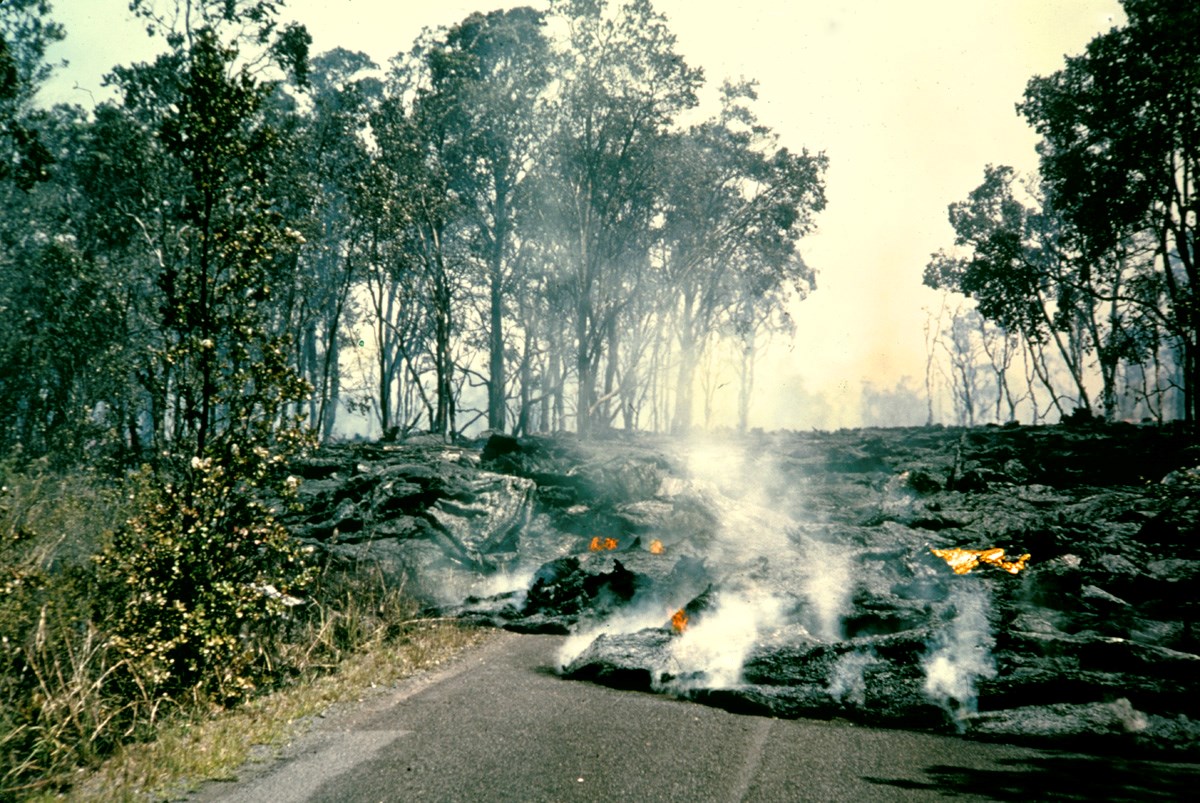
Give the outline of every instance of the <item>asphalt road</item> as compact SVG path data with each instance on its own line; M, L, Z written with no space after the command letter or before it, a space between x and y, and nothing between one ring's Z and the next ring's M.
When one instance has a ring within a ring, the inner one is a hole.
M388 692L323 719L277 759L246 765L236 782L210 782L188 800L200 802L377 801L725 801L1008 800L1191 800L1200 786L1200 767L1068 754L917 733L872 729L846 723L773 719L740 715L655 695L624 691L558 678L551 669L561 638L503 633L444 670L415 678Z

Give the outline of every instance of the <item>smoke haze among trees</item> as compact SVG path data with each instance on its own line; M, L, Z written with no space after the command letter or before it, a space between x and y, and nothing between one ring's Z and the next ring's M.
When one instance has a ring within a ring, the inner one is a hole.
M795 248L824 204L824 156L783 147L754 113L754 83L727 84L720 107L706 118L695 109L703 75L677 55L667 22L647 3L555 2L546 13L527 8L474 14L448 29L429 31L385 66L343 48L310 56L304 29L275 25L275 3L136 3L135 9L166 46L153 62L117 66L109 79L120 95L88 112L76 107L35 108L30 101L46 70L36 37L53 39L60 31L22 33L23 20L42 20L48 5L5 11L27 64L9 115L14 171L7 179L6 306L25 310L25 323L6 330L3 442L42 453L97 444L131 454L189 441L202 453L210 436L238 420L296 415L321 438L334 436L340 416L367 415L376 432L456 434L468 428L598 431L614 427L689 430L699 415L714 425L711 398L718 361L739 379L737 420L744 429L753 393L753 364L765 339L788 328L787 305L813 288L813 274ZM264 408L238 409L268 364L296 382Z
M474 13L423 34L383 62L347 47L313 50L309 30L285 18L283 0L121 0L158 45L154 56L112 66L107 95L88 107L37 102L55 69L50 53L67 35L50 0L3 0L0 4L0 544L2 625L0 733L6 734L2 783L28 791L49 761L69 775L131 738L144 739L167 708L211 711L284 681L290 672L286 636L305 618L325 634L341 601L386 613L362 583L346 585L280 519L299 505L301 476L375 475L355 459L322 463L316 445L358 433L401 440L430 459L451 439L484 431L576 433L580 441L609 433L942 424L1105 418L1195 423L1200 412L1200 315L1196 253L1200 10L1171 0L1123 0L1127 18L1010 100L1041 141L1039 171L980 163L981 183L946 200L952 233L937 254L903 258L930 303L922 331L894 332L890 288L860 281L851 296L853 325L891 338L924 337L924 370L863 380L848 368L835 387L815 385L800 367L845 351L848 328L796 337L808 303L835 271L806 257L835 194L836 164L821 142L781 136L770 110L796 98L769 94L751 77L715 82L682 55L669 22L648 0L566 0ZM857 206L847 248L868 262L894 247L894 218ZM328 540L370 533L354 512L359 487L328 492ZM428 487L389 477L374 501L391 511L428 503ZM71 497L69 518L41 515L40 488ZM917 187L874 175L871 193L893 199ZM48 715L60 716L80 741L61 744ZM821 84L819 70L792 80ZM873 365L891 353L873 343Z
M189 442L201 455L213 436L252 422L272 432L294 419L323 439L368 425L373 433L638 429L685 432L697 427L839 426L851 407L864 424L1052 421L1082 406L1108 418L1196 418L1193 147L1184 121L1198 87L1184 44L1196 21L1170 3L1129 0L1127 24L1101 36L1056 74L1032 78L1018 110L1043 138L1041 176L987 165L982 185L949 209L956 240L928 263L925 284L950 292L927 313L925 375L814 397L798 385L785 401L755 397L764 347L788 341L818 274L799 254L825 206L826 156L780 140L761 113L754 80L724 82L715 109L697 106L709 78L679 55L668 21L647 2L554 1L548 8L481 12L425 34L385 65L345 48L310 54L306 30L279 22L280 3L135 2L134 8L163 43L156 60L116 66L109 79L119 94L93 107L37 107L33 96L50 75L45 48L63 36L48 3L7 3L0 71L4 124L3 306L0 442L35 453L137 455Z

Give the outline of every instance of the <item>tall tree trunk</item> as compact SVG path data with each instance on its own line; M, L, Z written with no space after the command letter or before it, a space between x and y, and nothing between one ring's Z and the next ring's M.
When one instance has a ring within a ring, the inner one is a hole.
M518 370L520 386L520 405L517 420L513 429L514 434L519 436L528 434L530 426L530 418L533 413L532 388L532 364L533 334L527 327L525 334L521 359Z
M301 358L299 368L299 374L309 380L314 390L308 397L308 410L307 415L310 428L315 429L319 426L320 401L318 397L323 389L324 383L324 377L318 377L318 368L316 322L312 321L305 326L303 331L301 349Z
M753 390L755 376L756 350L754 333L745 336L739 375L738 414L737 422L738 432L744 434L748 428L749 409Z
M445 279L444 273L440 273L435 300L435 344L436 398L437 403L434 431L444 437L452 433L454 423L453 363L451 351L451 324L450 291ZM437 258L440 266L440 254Z
M200 335L203 343L214 342L211 327L213 301L210 297L209 273L212 241L210 227L214 204L211 193L206 191L201 225L202 233L199 260L199 295L197 312L200 322ZM213 362L214 348L202 347L200 353L201 381L196 453L201 456L206 448L212 411L211 407L216 391ZM189 408L189 415L194 411Z
M692 294L686 294L679 325L680 353L676 389L675 410L671 427L672 433L685 435L691 430L693 422L694 392L694 380L698 359L698 345L694 334L693 304L694 300Z
M318 421L321 428L321 439L325 441L329 440L335 428L340 398L340 331L341 319L355 274L352 262L348 256L345 261L345 268L339 290L326 312L325 329L324 356L319 389L319 400Z
M488 405L488 427L497 432L504 431L506 424L506 407L504 341L502 328L503 316L503 300L501 267L499 263L500 255L497 247L490 270L490 307Z
M576 353L575 357L577 377L577 433L582 438L588 438L592 433L592 409L596 399L595 378L590 355L590 328L588 324L590 313L585 295L581 294L576 313Z
M604 386L604 391L594 420L600 422L600 428L606 430L610 428L615 417L611 408L612 399L618 395L617 385L619 370L620 346L620 332L617 315L613 314L609 317L605 329L605 339L607 346L607 358L605 367Z
M508 191L506 183L499 174L496 178L496 201L493 211L494 226L488 266L489 278L489 340L488 423L489 429L500 432L506 428L506 382L503 325L503 265L505 249L508 238Z
M563 332L559 331L552 336L548 357L549 363L547 382L547 405L543 420L549 431L563 431L566 427L566 370L567 358L566 347L561 338Z
M340 353L340 342L335 330L330 337L326 350L325 368L323 378L326 385L326 392L322 397L321 423L322 429L322 440L327 441L331 438L335 428L340 398L340 371L339 367Z
M387 322L391 320L393 300L389 292L385 311L381 299L376 301L376 337L378 349L377 356L379 373L378 382L378 416L381 428L381 435L386 438L391 428L391 395L392 375L389 369L388 353L390 349L390 337ZM381 295L388 292L384 287L381 279L379 291Z

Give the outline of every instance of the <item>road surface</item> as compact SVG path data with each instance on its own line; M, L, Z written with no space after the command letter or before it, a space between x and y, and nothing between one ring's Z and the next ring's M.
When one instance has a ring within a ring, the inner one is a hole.
M235 782L210 782L188 799L197 803L257 803L385 801L738 801L995 800L1173 800L1190 798L1200 784L1200 766L1132 761L974 742L947 736L875 729L843 723L744 716L651 694L625 691L559 678L551 669L562 638L502 633L437 673L420 676L366 702L317 721L313 730L273 760L246 765Z

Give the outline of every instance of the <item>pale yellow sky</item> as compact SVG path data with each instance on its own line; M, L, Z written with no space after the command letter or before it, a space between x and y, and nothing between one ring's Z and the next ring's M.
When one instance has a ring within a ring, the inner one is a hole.
M797 341L774 352L771 364L760 371L756 424L806 427L805 412L792 409L786 400L800 382L829 394L836 417L828 426L857 424L858 393L864 378L888 388L907 375L919 384L924 372L923 310L934 298L920 283L929 254L952 243L945 207L977 186L987 163L1008 163L1024 171L1036 170L1035 136L1014 111L1029 77L1058 70L1065 54L1079 53L1090 39L1123 19L1118 0L723 0L659 0L654 5L668 17L684 58L705 70L711 86L740 75L760 81L759 117L790 147L828 153L828 208L819 218L820 231L801 248L809 264L819 271L817 292L796 308ZM367 52L381 64L408 47L423 27L454 24L472 11L519 5L498 0L291 0L285 13L305 22L314 38L314 53L338 46ZM98 93L99 76L111 65L149 57L154 46L128 19L125 0L54 0L56 16L68 26L69 39L58 52L73 62L46 97L91 103L73 84Z

